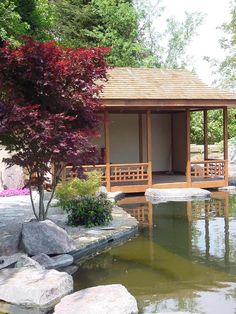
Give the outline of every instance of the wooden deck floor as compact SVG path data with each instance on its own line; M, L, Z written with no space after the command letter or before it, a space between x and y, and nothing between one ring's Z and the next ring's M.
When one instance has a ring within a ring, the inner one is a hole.
M177 174L153 174L152 188L186 188L190 186L187 183L186 176ZM191 187L202 188L215 188L225 186L225 182L223 177L217 177L213 178L192 178ZM122 191L127 193L145 192L148 187L147 182L139 182L139 184L131 182L127 182L126 185L121 184L115 184L111 186L111 191Z

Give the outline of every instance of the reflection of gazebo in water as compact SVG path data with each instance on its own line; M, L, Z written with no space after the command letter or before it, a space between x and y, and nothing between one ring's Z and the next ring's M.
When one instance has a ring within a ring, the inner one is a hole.
M177 249L180 248L181 254L193 255L198 252L198 258L203 258L207 261L212 259L217 262L222 260L215 256L210 256L210 220L214 218L224 218L224 243L225 247L224 252L224 263L227 268L229 265L229 207L229 197L228 192L221 192L213 192L211 200L192 201L177 203L184 217L178 217L177 211L173 206L173 202L162 204L158 204L154 205L146 201L144 196L140 196L129 198L129 197L122 199L119 203L127 212L139 221L141 227L149 227L150 235L154 241L163 246L168 248L168 244L166 238L169 237L168 240L175 244ZM199 249L193 247L193 238L194 222L200 221L204 221L204 227L203 227L205 246L203 252ZM157 226L157 232L152 232L153 225ZM173 227L173 231L169 229Z
M139 223L141 227L147 226L152 227L153 225L153 220L152 209L153 205L149 202L146 201L145 196L138 196L136 197L128 197L123 199L118 202L118 204L124 208L126 212L130 214L131 216L136 218Z

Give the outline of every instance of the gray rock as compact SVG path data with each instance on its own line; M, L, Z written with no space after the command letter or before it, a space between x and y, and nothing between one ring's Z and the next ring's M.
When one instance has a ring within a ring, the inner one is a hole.
M21 258L22 254L23 253L16 253L16 254L9 256L0 256L0 269L2 269L10 266L16 264L19 259Z
M72 256L68 254L65 254L61 255L55 256L51 258L53 260L54 268L60 268L64 267L69 266L72 264L73 264L74 260L73 256Z
M44 220L46 221L35 222L37 221L28 222L23 224L22 235L22 246L26 253L30 255L36 255L42 253L48 254L49 255L62 254L70 252L76 249L74 242L69 236L65 230L58 226L50 220Z
M0 234L0 255L12 255L18 252L19 252L21 230L19 231L18 231L13 234Z
M228 191L231 192L229 191L236 192L236 186L228 186L224 187L218 188L219 191Z
M42 269L42 266L36 261L26 255L21 255L17 262L15 266L16 268L27 267L33 267L37 269Z
M41 254L36 255L31 258L34 260L42 266L46 268L46 269L51 268L52 263L52 259L46 254L45 253L41 253Z
M40 307L46 307L57 303L61 298L69 293L73 290L73 280L71 276L66 273L53 270L37 269L29 267L29 268L24 267L22 268L13 268L5 269L0 271L0 299L9 303L31 307L35 306Z
M48 314L51 309L52 308L32 308L24 307L12 304L6 303L2 301L0 301L0 313L17 314Z
M70 295L63 298L60 303L56 305L54 314L63 314L67 313L74 314L115 314L134 314L138 313L137 303L134 297L129 293L125 287L119 284L109 285L99 286L82 290L74 293Z
M207 190L198 188L190 188L162 189L156 189L150 188L146 190L145 195L149 200L166 201L167 201L190 200L196 198L208 198L211 196L211 192Z
M47 255L43 253L32 257L32 259L36 261L41 265L47 269L58 268L62 268L70 265L73 264L74 260L74 259L71 255L67 254L57 255L59 256L50 257Z
M124 195L124 193L120 191L116 191L118 192L108 192L107 195L108 199L111 201L115 202L122 198Z

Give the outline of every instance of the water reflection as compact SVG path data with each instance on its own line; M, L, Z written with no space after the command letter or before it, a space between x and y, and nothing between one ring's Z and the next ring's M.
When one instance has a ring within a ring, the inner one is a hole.
M236 243L236 231L235 227L234 215L231 220L231 231L229 225L229 193L223 192L213 192L211 200L203 200L183 202L172 202L156 204L154 205L146 201L145 196L132 197L126 198L120 201L119 205L123 207L127 212L138 220L141 228L144 228L144 233L148 232L153 241L168 249L181 255L193 257L202 262L202 260L212 262L221 267L224 265L225 269L230 270L230 266L234 270L236 253L236 249L234 243ZM152 232L153 227L157 229L157 232ZM231 195L231 206L233 206L232 197ZM231 213L235 209L231 208ZM231 266L230 259L233 264Z
M102 284L119 283L124 284L137 298L142 313L152 313L170 311L189 311L195 313L236 313L236 234L236 201L235 196L230 196L225 192L214 192L211 200L207 200L188 202L171 202L153 205L145 201L145 198L140 196L124 199L120 202L121 206L140 221L141 229L138 237L119 247L113 249L85 263L75 277L76 289Z

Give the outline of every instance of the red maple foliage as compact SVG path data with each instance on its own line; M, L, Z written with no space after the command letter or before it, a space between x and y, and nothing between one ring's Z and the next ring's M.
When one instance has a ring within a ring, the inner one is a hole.
M102 89L102 82L106 80L106 64L105 57L109 49L105 48L77 49L67 49L57 45L55 41L42 43L27 37L24 44L13 50L7 43L0 51L0 144L4 145L7 151L13 156L4 160L9 166L14 164L19 165L28 170L30 189L32 184L32 176L36 173L36 186L40 196L39 207L37 211L31 197L34 214L38 220L46 219L50 202L44 208L44 184L51 170L50 163L54 163L55 176L52 183L53 189L52 197L60 176L63 163L70 163L77 166L86 163L94 162L96 148L89 140L97 133L99 124L96 112L102 104L98 97Z

